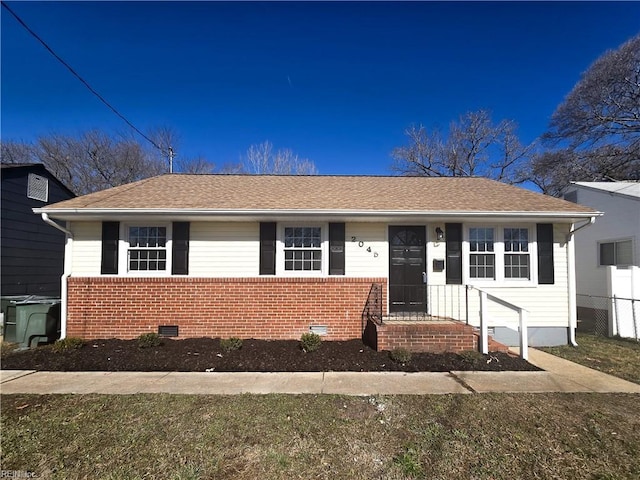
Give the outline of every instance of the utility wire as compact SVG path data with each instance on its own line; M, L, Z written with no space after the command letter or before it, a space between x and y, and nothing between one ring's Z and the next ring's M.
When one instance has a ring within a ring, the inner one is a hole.
M164 154L171 155L171 152L166 152L159 145L146 135L134 125L122 114L114 107L85 80L66 62L41 38L3 1L0 1L3 7L37 40L61 63L94 95L114 113L136 132Z

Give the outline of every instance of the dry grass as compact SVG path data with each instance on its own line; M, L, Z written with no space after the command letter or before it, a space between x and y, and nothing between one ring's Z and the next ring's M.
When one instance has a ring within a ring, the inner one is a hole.
M547 352L594 369L640 384L640 341L605 337L587 334L577 334L578 347L564 346L560 347L540 348Z
M152 478L175 479L398 479L417 478L440 479L512 479L517 478L566 479L617 479L640 478L640 419L637 395L612 394L467 395L359 397L269 395L265 396L97 395L3 395L2 400L2 470L31 470L43 478L66 479L133 479Z

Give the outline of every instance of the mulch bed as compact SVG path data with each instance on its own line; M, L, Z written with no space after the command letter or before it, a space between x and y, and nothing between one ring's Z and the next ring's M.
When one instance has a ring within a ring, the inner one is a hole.
M18 369L48 371L172 371L259 372L366 371L444 372L456 370L501 371L535 371L539 369L516 356L504 353L491 353L485 356L475 352L434 354L426 353L412 353L410 361L403 363L392 360L389 352L378 352L366 346L359 340L339 342L328 341L322 342L318 350L306 353L301 349L298 341L270 341L251 339L245 340L239 350L227 352L221 348L219 339L205 338L194 338L181 340L163 339L160 347L139 348L137 340L107 339L88 341L79 349L56 353L50 345L23 351L3 352L0 367L4 369Z

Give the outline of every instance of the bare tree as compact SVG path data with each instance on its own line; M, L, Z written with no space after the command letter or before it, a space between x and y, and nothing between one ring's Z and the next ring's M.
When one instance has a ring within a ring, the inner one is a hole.
M516 133L517 126L514 121L504 120L495 125L492 121L489 112L482 110L463 114L457 122L452 122L445 137L437 129L429 133L423 126L411 127L405 132L409 140L408 145L396 148L392 153L393 162L392 169L404 175L443 176L482 176L509 183L522 183L525 179L524 168L532 147L522 145Z
M283 149L274 151L273 146L268 140L260 144L250 146L242 163L245 171L254 174L304 175L314 175L318 173L317 169L314 163L310 160L301 158L288 149Z
M532 180L549 193L558 194L569 181L620 180L627 179L640 180L640 34L621 45L618 49L605 52L590 66L553 114L548 130L542 138L547 149L532 160Z
M0 159L3 164L27 164L36 162L37 160L34 155L34 150L32 144L18 142L9 140L11 141L4 141L0 142Z

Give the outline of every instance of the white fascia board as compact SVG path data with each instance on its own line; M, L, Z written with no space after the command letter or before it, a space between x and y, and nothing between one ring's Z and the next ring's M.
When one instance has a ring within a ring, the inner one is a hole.
M491 211L409 211L363 210L240 210L186 209L59 209L45 208L33 208L34 213L46 213L51 217L63 220L86 220L148 218L182 218L194 220L260 220L289 219L293 220L314 218L319 219L347 219L351 221L398 221L434 219L443 220L457 220L478 221L486 218L524 221L545 219L569 222L602 215L602 212L561 212Z

